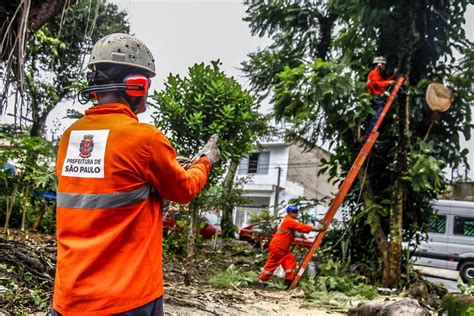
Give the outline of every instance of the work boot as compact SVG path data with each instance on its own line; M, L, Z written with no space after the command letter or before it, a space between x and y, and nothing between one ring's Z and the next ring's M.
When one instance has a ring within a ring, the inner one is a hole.
M286 285L286 289L290 289L289 288L291 285L293 281L294 280L289 280L285 279L284 282L285 287Z
M262 289L267 287L268 285L267 283L260 280L258 282L257 280L254 284L256 287L261 288L262 288Z

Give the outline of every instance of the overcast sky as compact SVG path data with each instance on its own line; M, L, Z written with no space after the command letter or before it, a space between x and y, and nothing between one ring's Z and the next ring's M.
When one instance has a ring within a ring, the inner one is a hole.
M224 72L233 76L246 87L246 81L239 70L241 62L247 59L247 54L267 45L269 40L251 36L247 23L241 20L245 15L245 7L240 0L147 0L112 0L121 9L127 11L132 33L145 42L154 55L156 62L157 75L153 80L152 89L161 89L168 73L186 74L187 68L198 62L208 62L215 59L220 58ZM69 102L60 106L53 112L48 121L48 126L54 127L54 121L61 122L60 132L70 124L69 120L63 119L66 107L71 106ZM469 38L474 42L474 6L471 5L466 16L467 23L465 28ZM152 122L149 113L140 114L140 120L144 122ZM470 146L472 166L474 169L474 147L471 139ZM90 106L76 103L74 107L81 112Z
M241 62L246 59L247 54L267 45L270 40L251 36L248 26L242 19L245 15L245 6L238 0L203 1L193 0L175 0L171 1L153 0L111 0L121 9L127 11L132 33L147 45L154 55L157 73L152 82L152 89L162 89L167 76L171 73L185 75L188 68L195 63L208 62L219 58L222 63L221 69L227 74L235 77L239 82L245 86L247 81L241 74L239 70ZM55 127L60 121L59 134L70 124L73 120L63 119L67 107L71 107L71 102L66 102L53 111L48 119L48 126ZM152 123L149 111L139 115L140 121ZM91 105L82 105L75 102L74 108L82 112Z

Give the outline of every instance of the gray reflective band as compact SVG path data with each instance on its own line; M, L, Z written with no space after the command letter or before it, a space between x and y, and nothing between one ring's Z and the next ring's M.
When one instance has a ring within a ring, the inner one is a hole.
M285 273L290 273L296 271L293 269L288 269L290 270L285 270Z
M277 232L284 233L288 233L291 231L289 230L277 230Z
M148 198L150 191L150 185L147 185L135 190L127 192L122 192L99 194L88 194L70 193L58 192L57 197L57 206L59 207L83 209L94 209L115 208L129 206L143 201Z
M270 272L266 270L263 270L263 274L264 273L268 275L272 275L273 273L274 272Z

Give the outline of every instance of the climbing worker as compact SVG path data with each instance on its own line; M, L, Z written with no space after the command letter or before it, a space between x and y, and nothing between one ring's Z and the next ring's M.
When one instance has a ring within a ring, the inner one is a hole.
M64 133L59 143L56 171L58 179L57 208L57 236L58 250L52 315L163 315L162 229L163 199L187 204L205 185L212 167L219 160L220 154L217 148L217 137L213 136L200 152L201 156L186 170L177 163L175 151L164 134L153 126L138 122L137 114L144 111L151 77L155 76L155 66L152 54L145 44L135 37L127 34L116 33L100 38L93 48L88 65L88 87L81 92L82 100L96 99L98 105L89 108L83 117L71 125Z
M287 214L280 223L269 245L269 255L258 281L257 286L261 287L265 287L267 282L272 276L275 270L281 265L285 272L285 284L289 286L295 277L296 267L296 259L289 249L294 239L295 232L308 233L312 231L319 231L327 229L323 224L318 223L314 226L301 223L297 221L299 209L296 205L291 204L287 208Z
M373 58L374 69L371 70L368 75L367 84L368 91L372 98L372 103L375 109L376 113L372 118L368 128L366 130L364 139L366 138L371 131L375 124L385 104L385 89L389 86L393 85L397 82L393 79L397 73L396 69L394 74L384 81L381 74L385 68L386 62L386 58L381 56Z

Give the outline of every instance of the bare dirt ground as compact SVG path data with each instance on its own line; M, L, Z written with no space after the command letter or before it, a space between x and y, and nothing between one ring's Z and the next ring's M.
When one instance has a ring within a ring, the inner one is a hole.
M350 307L354 306L359 302L352 302L341 308L341 303L335 303L333 307L324 308L312 306L305 300L303 291L298 288L291 291L272 288L260 289L255 287L235 286L231 288L217 288L210 285L208 281L210 276L219 271L225 270L232 264L244 269L241 270L259 272L267 256L259 257L258 252L246 242L229 240L217 242L217 247L211 243L204 244L197 252L194 282L190 286L185 286L183 276L186 268L179 256L164 254L163 260L164 264L165 290L165 315L313 315L317 316L328 315L347 315L347 311Z
M172 315L346 315L345 310L322 309L309 306L305 300L301 288L292 291L238 287L226 289L212 287L208 282L209 277L219 270L224 270L231 264L248 267L247 269L257 271L262 264L256 257L254 250L245 243L229 241L221 244L216 248L203 246L198 252L195 268L195 281L190 285L185 287L183 275L186 269L182 256L164 254L165 296L165 315ZM55 236L12 230L7 234L0 236L1 251L0 256L0 315L48 315L51 304L56 249Z
M302 290L296 289L291 291L244 288L228 289L222 289L216 290L209 286L191 286L187 287L182 284L166 284L165 305L165 314L168 315L312 315L316 316L331 315L346 315L346 312L342 310L336 311L308 307L307 303L304 299Z

